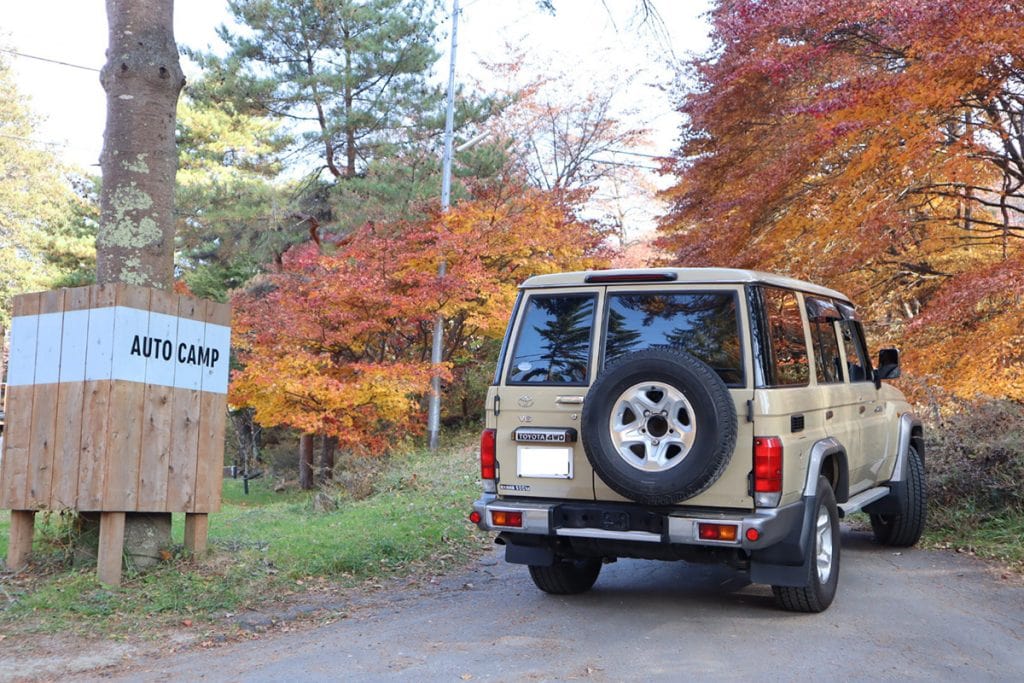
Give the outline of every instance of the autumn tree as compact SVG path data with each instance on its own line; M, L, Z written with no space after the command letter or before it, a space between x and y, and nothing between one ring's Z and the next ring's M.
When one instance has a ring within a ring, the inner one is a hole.
M626 124L626 119L638 112L617 101L617 94L630 79L630 75L609 75L597 81L559 72L553 65L538 62L511 48L512 52L506 61L489 65L495 81L506 85L496 93L496 100L504 103L503 108L479 128L506 148L510 163L536 187L549 190L566 191L592 189L601 181L611 178L621 179L633 175L627 164L618 164L612 157L616 152L629 149L644 141L646 131ZM540 77L525 74L543 73Z
M979 282L1012 281L1018 268L1017 168L1021 138L1017 127L1022 11L1017 5L899 0L882 4L836 0L811 4L732 0L717 3L712 13L715 47L712 54L690 62L688 76L698 87L682 97L681 111L690 119L681 147L667 168L681 179L665 195L673 207L662 223L662 244L682 263L748 266L785 272L836 285L870 302L877 335L896 336L910 319L926 312L933 321L953 317L959 295ZM988 339L990 349L1002 339L983 307L974 307L968 325L986 329L975 340ZM956 382L954 374L944 372L944 381Z
M588 224L576 221L554 194L510 183L480 191L475 199L462 202L445 215L433 214L425 221L367 225L322 250L312 243L293 248L286 256L280 272L267 275L236 297L235 339L244 368L233 376L231 400L237 405L253 406L261 425L289 425L309 434L336 436L340 448L350 452L374 454L384 452L402 439L422 431L422 402L431 378L430 348L432 324L439 314L447 321L444 354L449 378L479 353L480 345L501 335L515 295L517 283L531 274L604 264L600 235ZM448 275L439 282L435 274L441 257L448 262Z

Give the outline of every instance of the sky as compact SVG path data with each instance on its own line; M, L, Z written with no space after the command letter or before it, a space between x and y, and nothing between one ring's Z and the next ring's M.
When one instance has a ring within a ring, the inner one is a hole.
M508 57L507 45L517 46L531 60L562 71L582 83L604 80L610 74L637 73L631 83L623 86L619 106L634 109L629 124L651 129L648 143L636 151L656 155L666 155L674 148L681 121L664 89L672 77L665 65L668 54L680 58L708 49L708 28L702 16L710 0L653 0L663 20L663 30L656 33L638 24L636 13L640 0L556 0L554 17L538 8L536 0L460 0L462 11L459 26L455 77L463 82L490 78L483 64ZM49 145L64 161L97 173L105 115L105 96L98 78L108 40L104 0L0 0L0 48L73 65L67 66L5 53L15 71L19 90L30 99L30 108L43 119L37 135L38 141ZM196 48L219 47L215 27L230 20L224 0L175 0L175 37L178 44ZM447 81L449 40L443 39L438 47L442 55L434 70L438 82ZM442 0L449 13L453 0Z

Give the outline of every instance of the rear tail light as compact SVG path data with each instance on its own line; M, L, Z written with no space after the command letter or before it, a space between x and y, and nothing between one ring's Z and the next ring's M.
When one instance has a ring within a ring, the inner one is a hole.
M738 534L738 526L734 524L721 524L700 522L698 525L698 535L701 540L712 540L730 542L736 542Z
M510 511L492 510L490 512L492 525L500 527L510 527L521 528L523 525L522 511Z
M484 483L484 488L485 492L496 493L496 433L494 429L486 429L481 433L480 444L480 456L481 478Z
M755 504L760 507L774 507L778 505L781 499L782 488L783 448L781 440L777 437L754 437L754 490Z

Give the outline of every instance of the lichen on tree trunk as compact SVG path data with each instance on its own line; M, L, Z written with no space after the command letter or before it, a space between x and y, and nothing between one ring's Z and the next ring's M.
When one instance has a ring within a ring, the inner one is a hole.
M106 62L99 77L107 95L107 118L101 162L103 180L100 225L97 241L97 276L99 283L120 282L168 289L173 279L174 227L173 204L176 167L175 120L177 99L184 83L173 33L173 0L106 0L109 28L109 42Z

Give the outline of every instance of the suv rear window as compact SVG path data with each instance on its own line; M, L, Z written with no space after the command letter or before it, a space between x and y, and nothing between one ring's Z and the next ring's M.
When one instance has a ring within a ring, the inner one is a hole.
M608 297L607 331L604 354L605 364L624 354L657 346L667 346L681 349L701 360L715 370L727 385L740 386L744 385L736 297L734 292L704 292L700 293L633 293L613 294Z
M509 384L551 384L586 385L589 373L589 360L595 308L595 296L590 294L574 295L535 295L528 299L516 343L508 378Z

